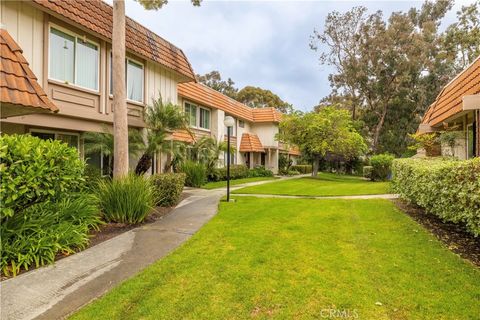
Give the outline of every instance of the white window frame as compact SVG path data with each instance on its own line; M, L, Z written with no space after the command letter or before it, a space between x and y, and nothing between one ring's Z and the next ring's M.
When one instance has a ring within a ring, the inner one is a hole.
M77 149L80 154L80 134L76 133L68 132L64 131L60 131L43 129L39 129L31 128L30 130L29 128L29 133L42 133L53 134L54 136L55 141L60 139L57 139L57 135L67 135L76 136L77 138Z
M184 101L183 106L183 110L185 114L186 104L188 104L196 108L196 116L195 125L191 125L190 122L190 118L189 121L189 126L195 129L196 129L209 132L211 131L212 117L212 110L209 108L201 106L195 103L193 103L189 101ZM209 127L211 128L204 128L200 126L200 108L209 112Z
M49 22L48 33L48 79L67 85L96 93L100 93L100 71L101 49L100 44L87 38L86 36L82 36L65 28ZM71 36L75 38L75 42L74 69L74 83L67 82L64 80L56 79L50 76L50 66L51 48L50 37L51 33L51 29L55 29ZM98 59L97 72L98 86L97 90L76 84L77 80L77 69L76 62L77 54L76 56L77 44L77 38L85 42L92 44L96 46L98 50Z
M144 104L145 96L145 64L142 62L138 60L129 57L125 57L125 81L126 101L130 103L137 104ZM131 61L137 64L142 66L143 73L142 90L142 101L140 102L141 101L132 100L128 98L127 88L128 78L128 71L127 69L128 61ZM112 68L113 58L113 53L111 49L110 48L109 53L110 53L108 57L109 63L108 62L109 68L109 73L108 78L109 76L108 87L109 97L113 98L113 88L112 86L113 82L112 78L113 72Z
M198 128L202 130L209 131L210 131L212 117L211 114L211 109L199 106L197 109ZM208 124L209 122L209 128L205 128L201 126L201 116L200 118L201 111L202 109L206 111L208 111L209 117Z

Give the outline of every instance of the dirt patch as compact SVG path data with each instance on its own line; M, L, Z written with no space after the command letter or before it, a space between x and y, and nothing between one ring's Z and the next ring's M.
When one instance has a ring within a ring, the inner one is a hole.
M438 239L444 243L449 249L463 258L471 262L478 267L480 267L480 237L475 237L467 231L465 227L459 224L449 222L445 222L439 218L431 214L426 213L424 209L411 205L404 201L399 199L393 200L395 205L434 235Z

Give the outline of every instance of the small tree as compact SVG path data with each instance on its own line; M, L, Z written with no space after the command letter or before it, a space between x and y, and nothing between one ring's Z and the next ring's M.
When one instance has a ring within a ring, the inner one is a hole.
M325 157L328 153L342 156L348 159L356 157L366 152L367 148L363 138L355 129L348 111L338 109L332 106L323 108L318 112L312 112L301 115L296 114L286 117L280 124L280 131L279 136L280 140L299 146L303 153L310 155L313 159L313 167L312 176L318 175L320 160Z
M172 143L167 139L172 131L182 129L188 131L188 123L185 115L180 107L171 103L163 104L161 97L158 99L153 101L152 106L148 106L145 110L144 115L144 120L147 126L146 131L146 147L144 152L137 164L135 171L137 175L143 174L149 170L152 164L153 155L161 151L167 151L172 147Z
M455 157L455 149L458 145L458 139L462 138L462 136L461 132L455 131L444 131L440 134L439 138L440 142L450 148L450 152L452 157Z

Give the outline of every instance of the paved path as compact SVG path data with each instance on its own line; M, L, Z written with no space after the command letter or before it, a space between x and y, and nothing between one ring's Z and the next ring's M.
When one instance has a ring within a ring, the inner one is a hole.
M388 194L366 195L361 195L339 196L306 196L284 195L262 194L244 194L236 193L231 195L232 197L239 196L243 197L247 196L251 197L268 198L282 198L305 199L396 199L400 196L396 194Z
M159 221L131 230L99 244L84 251L58 261L53 265L36 269L0 283L1 300L0 319L19 320L36 318L41 319L58 319L66 316L109 290L124 280L134 275L155 261L163 257L184 242L205 223L217 213L219 199L224 195L224 190L187 190L189 197L184 200L169 214Z

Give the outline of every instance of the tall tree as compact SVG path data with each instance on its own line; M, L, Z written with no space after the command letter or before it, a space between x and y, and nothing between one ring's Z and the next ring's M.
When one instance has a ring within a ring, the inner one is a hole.
M215 70L203 75L197 75L197 80L201 83L207 86L228 96L233 99L235 99L238 91L238 89L234 86L235 84L230 77L226 80L222 80L221 74Z
M440 64L433 58L437 56L440 43L437 31L441 19L451 6L451 1L427 2L419 9L412 9L408 13L394 12L386 21L380 11L367 15L365 7L357 7L343 14L336 12L331 13L327 16L324 32L314 32L311 47L316 50L327 49L320 52L320 62L334 65L336 72L329 78L335 94L340 95L349 103L353 118L359 117L366 125L371 149L375 152L385 151L396 152L406 148L406 132L400 132L406 128L412 129L427 105L425 95L430 93L425 89L438 84L435 67ZM399 118L406 123L399 125Z
M125 76L125 4L124 0L113 0L113 19L112 42L112 83L114 119L113 120L114 134L113 177L120 178L128 174L129 165L128 148L128 127L126 99Z
M320 160L328 154L341 156L348 160L357 157L366 151L367 147L362 136L355 130L353 122L348 111L344 110L340 110L334 107L324 107L318 112L311 112L300 115L289 115L280 123L279 138L281 140L298 146L304 154L314 159L312 176L316 176L318 173Z
M277 95L271 91L257 87L250 86L246 86L237 93L237 100L253 108L273 107L284 113L291 113L293 110L293 106L289 103L284 101Z
M476 58L480 55L480 1L478 1L468 6L462 6L461 10L457 12L457 21L448 27L443 38L445 48L451 59L454 61L455 71L459 72L468 66Z
M114 153L113 176L115 179L127 175L129 166L128 151L128 125L127 114L125 78L125 0L113 0L113 18L112 41L112 74L114 121L113 120L114 132ZM162 8L169 1L165 0L137 0L146 10L157 10ZM202 0L191 0L193 5L199 6Z

